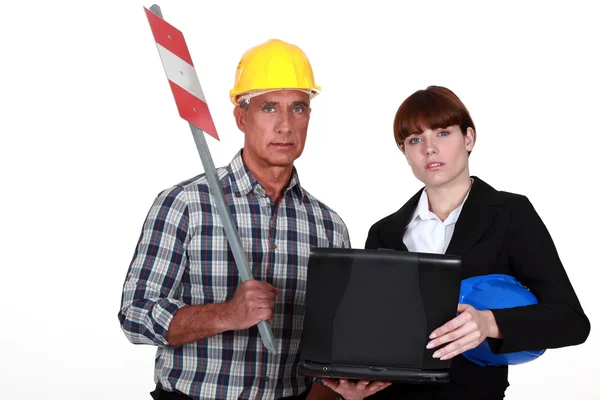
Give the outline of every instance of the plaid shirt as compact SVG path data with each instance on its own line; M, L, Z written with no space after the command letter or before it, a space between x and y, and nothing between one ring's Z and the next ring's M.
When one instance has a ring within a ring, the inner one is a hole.
M310 249L314 247L350 247L348 232L342 218L301 187L295 169L278 207L274 203L243 163L240 150L227 168L219 168L217 172L255 279L269 282L282 291L277 297L271 324L279 354L273 355L263 346L257 327L238 331L229 331L175 348L169 345L166 338L170 322L179 308L190 305L224 302L232 298L241 281L205 175L201 175L164 191L158 195L148 214L125 281L119 319L124 333L132 343L158 345L154 378L167 390L181 392L195 399L274 399L299 394L306 390L309 379L298 375L299 347L304 318L307 266Z

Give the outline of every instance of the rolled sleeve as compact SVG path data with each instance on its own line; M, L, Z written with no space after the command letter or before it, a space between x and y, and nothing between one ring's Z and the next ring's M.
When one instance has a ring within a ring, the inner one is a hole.
M186 268L186 248L189 242L189 212L184 190L179 185L161 193L156 199L147 216L124 285L119 320L126 337L133 343L168 346L167 337L169 326L176 312L186 304L177 297L180 292L179 288L182 276Z

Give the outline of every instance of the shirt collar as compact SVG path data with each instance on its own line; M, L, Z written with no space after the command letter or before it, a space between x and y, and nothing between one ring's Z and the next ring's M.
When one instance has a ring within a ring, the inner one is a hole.
M256 179L252 174L244 162L242 156L242 148L233 158L228 167L228 171L232 185L233 191L237 197L246 196L253 190L266 197L266 192L264 188ZM291 179L285 191L294 190L303 199L304 195L304 191L301 186L295 166L293 167Z
M416 208L413 214L406 227L408 227L415 222L418 217L422 220L439 219L436 215L429 210L429 206L428 197L426 190L427 189L423 189ZM451 212L443 223L445 225L449 225L457 222L460 215L462 209L470 193L470 188L462 202L456 209ZM470 180L473 182L473 179Z
M414 212L413 212L412 216L407 225L407 227L413 223L417 218L424 220L433 219L434 217L433 213L431 213L429 209L428 198L427 194L426 189L423 189L420 197Z

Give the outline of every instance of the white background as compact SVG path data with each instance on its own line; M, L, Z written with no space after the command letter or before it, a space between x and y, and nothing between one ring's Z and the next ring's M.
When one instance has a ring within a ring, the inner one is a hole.
M471 160L471 172L499 189L527 194L550 230L567 271L593 326L589 340L581 346L549 351L536 362L511 368L507 399L600 399L599 334L600 309L593 304L598 290L598 175L599 43L598 11L595 2L454 1L450 2L341 2L335 5L325 1L275 2L164 1L160 5L166 20L183 31L222 141L208 140L216 165L226 165L244 142L235 126L228 97L238 60L247 48L274 37L300 45L310 58L322 94L314 100L307 147L297 164L303 186L342 215L350 230L353 246L362 249L370 224L396 210L420 187L393 141L392 122L397 106L410 94L431 84L448 86L465 102L474 119L479 136ZM154 347L131 345L122 333L117 319L123 282L144 218L154 198L163 189L203 171L187 123L179 119L144 11L142 2L16 2L3 5L0 27L0 106L1 246L2 292L0 328L0 385L3 398L148 399L152 384Z

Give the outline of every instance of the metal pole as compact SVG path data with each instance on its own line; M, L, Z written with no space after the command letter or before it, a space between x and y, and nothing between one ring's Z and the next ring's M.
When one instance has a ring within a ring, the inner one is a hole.
M225 201L223 190L217 175L215 167L207 144L202 130L190 123L190 126L195 143L202 162L212 195L215 199L217 210L222 221L234 258L242 282L249 280L254 279L236 227L233 222L233 218L229 208ZM271 353L276 354L275 341L270 325L265 321L260 321L258 324L259 331L263 342L265 346ZM150 7L150 11L162 18L162 14L159 6L155 4Z

